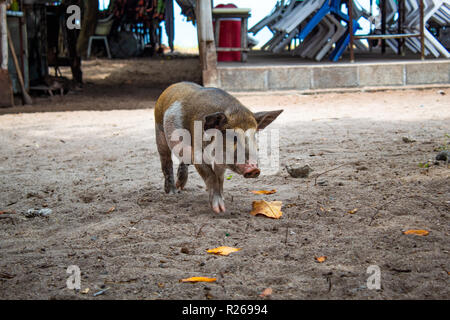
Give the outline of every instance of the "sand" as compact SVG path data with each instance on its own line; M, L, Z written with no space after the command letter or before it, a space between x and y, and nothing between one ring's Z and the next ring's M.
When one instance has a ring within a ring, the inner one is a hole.
M450 167L443 162L435 163L436 150L450 141L445 135L450 133L450 90L420 90L310 95L287 93L236 94L238 98L253 111L284 109L283 113L268 129L280 129L280 168L279 173L249 180L234 174L224 187L227 212L215 215L210 209L203 182L192 167L185 192L166 196L155 143L153 108L157 96L170 82L184 80L199 81L198 64L196 59L144 61L139 60L92 60L84 64L86 84L83 90L62 97L38 98L33 106L0 110L0 211L8 211L0 215L0 299L265 299L258 296L265 288L272 288L270 299L449 299L449 257ZM252 200L282 201L283 217L278 220L250 215ZM89 287L89 294L67 289L67 267L75 264L81 269L81 292ZM367 288L367 267L377 265L381 271L381 290ZM308 178L293 178L286 172L285 165L307 165L315 169ZM224 245L243 248L228 256L210 255L205 250ZM192 276L217 277L216 283L179 283L180 279ZM25 217L28 208L52 208L50 216ZM407 229L426 229L428 236L403 235ZM260 189L277 190L275 194L260 196L249 192ZM93 298L93 293L109 287L104 294ZM315 257L326 256L326 262L318 263ZM403 136L416 141L404 143ZM102 75L105 66L112 67ZM429 161L428 167L418 165Z

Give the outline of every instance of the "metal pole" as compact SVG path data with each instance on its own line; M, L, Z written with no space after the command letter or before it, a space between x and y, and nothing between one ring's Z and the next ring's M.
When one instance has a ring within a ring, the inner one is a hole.
M401 6L402 13L401 11L402 19L402 23L406 22L405 21L406 12L405 5L405 0L402 0L402 8ZM401 55L404 56L405 56L405 48L404 50L405 43L405 39L401 39ZM403 30L403 25L402 27L402 32Z
M370 15L372 18L373 14L373 0L370 0ZM374 20L370 19L370 32L371 34L374 28L373 27L374 23L373 25L373 21ZM368 41L369 45L369 50L371 53L373 48L372 43L371 41Z
M402 5L404 1L405 0L398 0L398 22L397 20L398 26L398 34L402 34L403 33L402 28L403 21L402 18L403 18L402 13ZM402 53L402 39L398 39L397 41L398 55L401 55Z
M386 33L386 0L380 0L381 2L382 9L381 12L382 15L381 20L381 31L382 35L385 35ZM386 50L386 42L383 38L382 40L382 53L384 54Z
M423 60L425 59L425 55L424 32L424 7L423 0L420 0L420 32L421 50L421 60Z
M350 62L353 63L354 63L355 59L354 58L354 49L353 47L354 43L353 24L353 0L348 0L348 6L349 24L350 44Z

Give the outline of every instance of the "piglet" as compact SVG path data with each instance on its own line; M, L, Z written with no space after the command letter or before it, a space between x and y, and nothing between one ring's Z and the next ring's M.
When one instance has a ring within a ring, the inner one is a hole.
M155 126L157 147L160 157L162 171L165 179L164 186L165 193L176 193L177 188L181 190L185 187L188 177L188 166L193 164L205 183L209 196L210 206L215 213L225 212L225 207L223 196L223 187L225 170L229 169L247 178L257 178L260 173L257 161L256 131L263 129L276 119L283 110L253 113L235 98L221 89L203 87L194 83L186 82L181 82L172 85L165 90L157 100L155 108ZM172 152L180 159L176 184L174 181ZM212 144L216 147L211 149Z

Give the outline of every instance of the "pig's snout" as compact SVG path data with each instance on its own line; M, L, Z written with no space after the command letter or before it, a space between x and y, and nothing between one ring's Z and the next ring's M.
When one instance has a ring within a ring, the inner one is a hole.
M246 178L257 178L260 174L260 170L256 165L252 164L245 164L239 166L242 172L242 175Z
M257 178L260 174L260 170L258 168L254 168L249 171L245 173L244 172L244 177L247 178Z

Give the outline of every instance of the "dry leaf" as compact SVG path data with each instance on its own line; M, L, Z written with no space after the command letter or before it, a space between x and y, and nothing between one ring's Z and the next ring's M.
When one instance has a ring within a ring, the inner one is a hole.
M274 201L268 202L263 200L259 200L257 201L253 201L252 206L253 207L251 212L249 212L253 215L262 214L268 217L276 219L279 219L282 215L281 209L282 203L281 201Z
M258 296L263 297L270 296L272 294L273 290L271 288L267 288Z
M192 277L188 278L179 280L181 282L189 282L193 283L198 282L214 282L218 279L215 278L201 277Z
M108 214L114 211L116 208L115 206L111 207L106 213Z
M89 288L85 288L84 290L80 291L82 295L83 294L88 294L90 290Z
M359 210L356 208L347 212L350 214L353 214L357 212Z
M276 190L274 189L270 190L256 190L250 191L254 194L272 194L276 193Z
M240 248L235 248L226 246L223 246L207 250L208 253L222 255L226 256L233 252L236 252L242 249Z
M322 257L317 257L315 258L318 263L322 263L326 261L327 259L327 257L325 256L320 256Z
M416 229L409 229L411 230L404 231L403 234L407 235L412 234L422 236L426 236L430 233L426 230Z
M158 287L160 288L164 288L165 284L164 286L164 283L157 283Z

